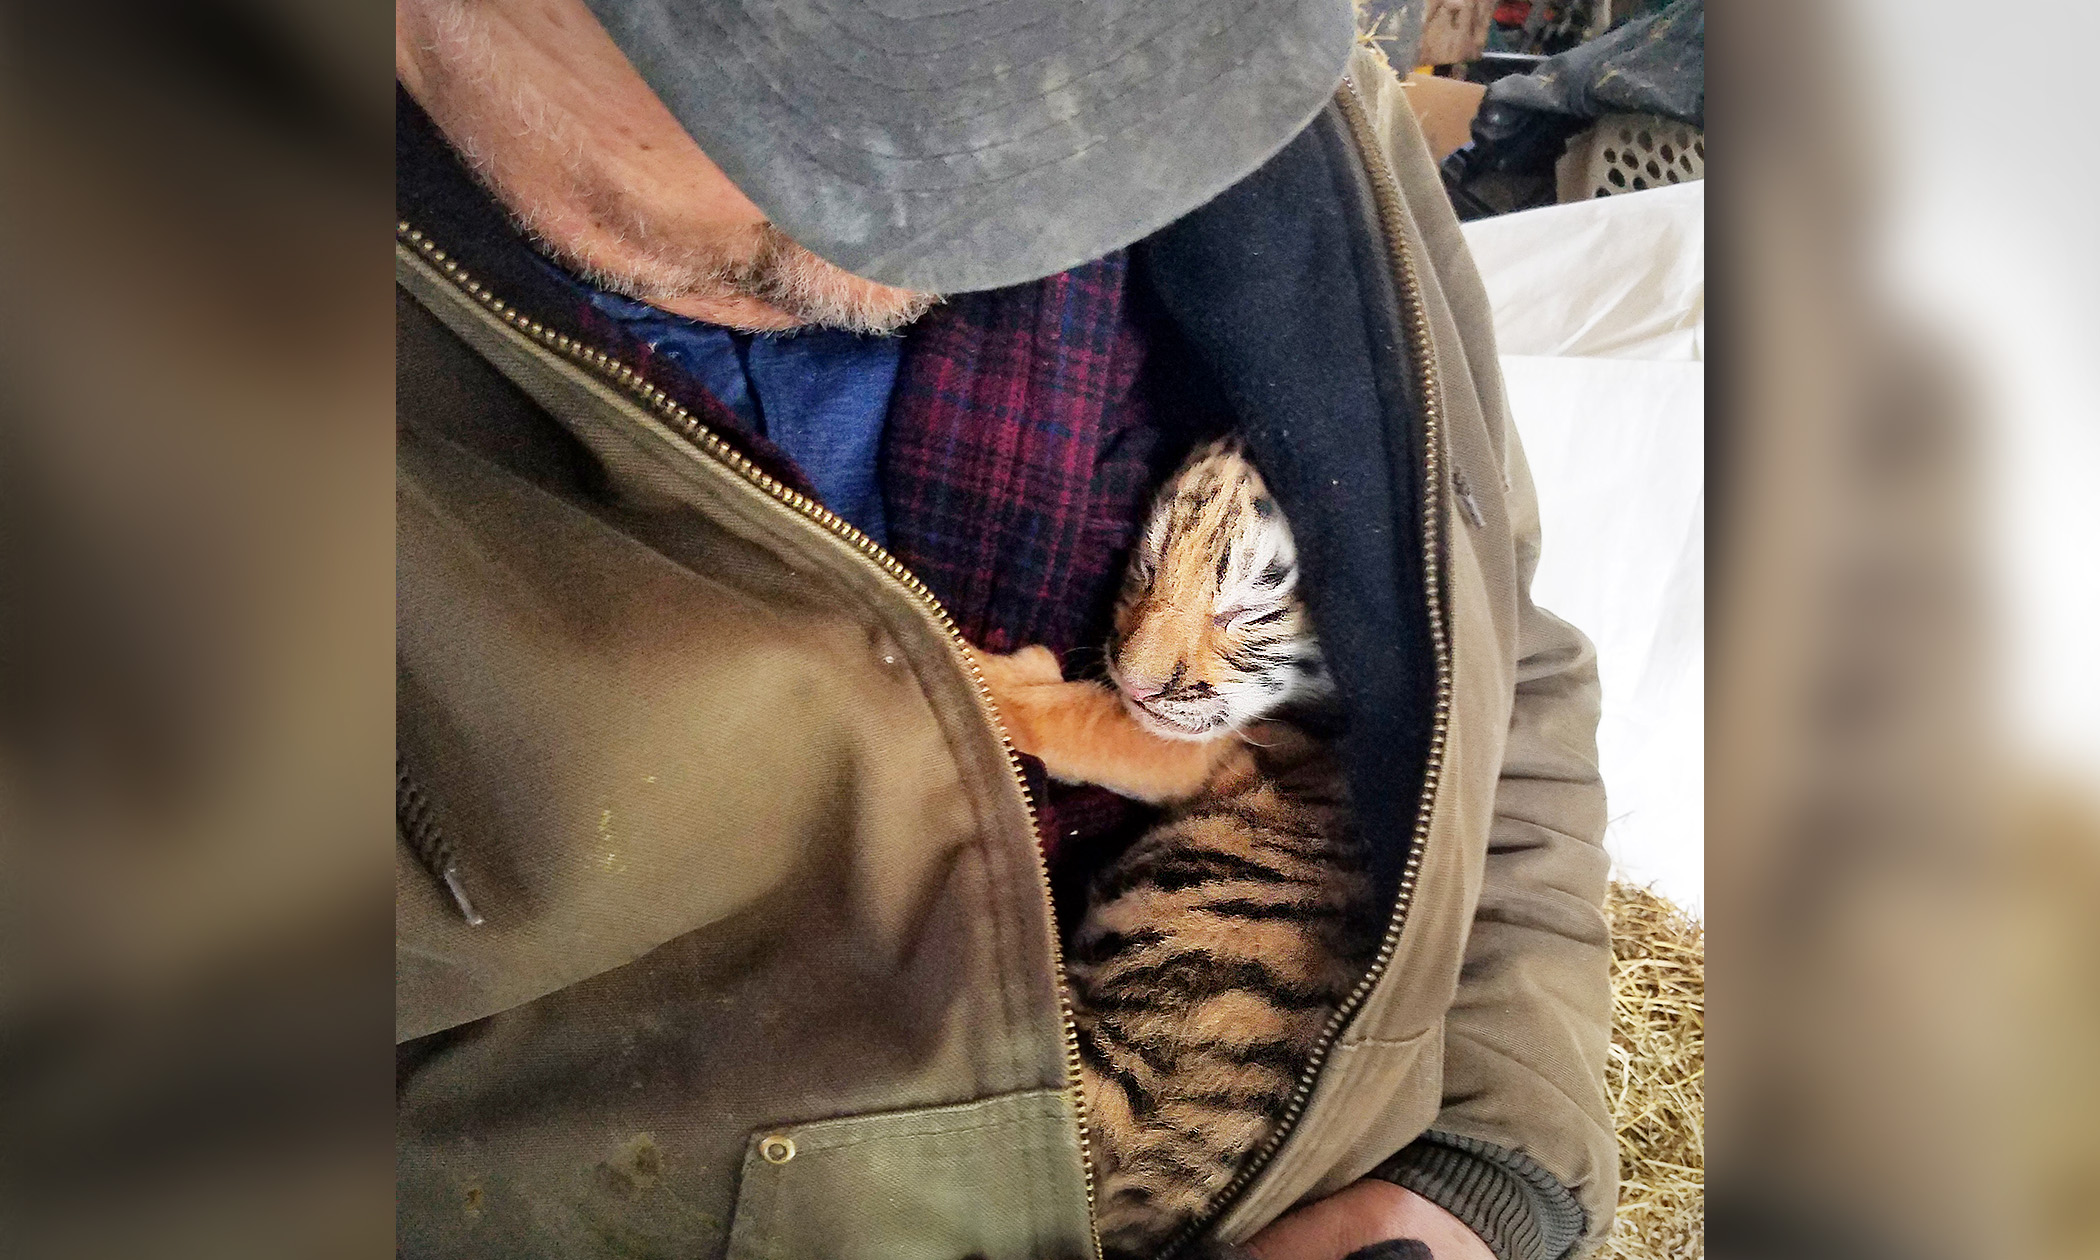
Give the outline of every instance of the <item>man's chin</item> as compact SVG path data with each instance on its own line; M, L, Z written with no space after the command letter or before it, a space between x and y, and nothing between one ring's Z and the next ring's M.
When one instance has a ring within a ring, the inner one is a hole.
M809 251L768 223L760 228L758 250L749 267L732 278L735 289L796 319L798 326L830 328L865 334L883 335L896 332L919 318L939 300L937 296L884 285L855 275Z
M865 335L889 335L908 327L940 299L892 289L898 300L820 300L812 302L792 302L740 293L641 298L669 313L743 332L780 333L816 328L837 329Z
M883 285L857 276L822 259L777 232L762 230L750 252L740 261L684 257L630 257L611 264L542 242L544 250L589 282L678 316L747 332L782 333L811 328L827 328L867 335L892 335L915 321L941 300L939 296Z
M792 321L789 326L836 329L866 335L890 335L914 323L940 300L937 296L877 285L835 269L838 283L827 283L830 277L785 291L776 288L751 295L751 300Z
M831 307L819 307L798 312L772 308L791 321L787 327L833 329L865 335L885 336L899 333L922 317L939 299L934 297L913 294L910 301L889 305L865 305L843 310Z

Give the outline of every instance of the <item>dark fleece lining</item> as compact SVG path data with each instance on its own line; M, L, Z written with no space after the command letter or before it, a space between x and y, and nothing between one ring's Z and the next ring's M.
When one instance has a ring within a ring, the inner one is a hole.
M1158 298L1229 402L1258 466L1294 526L1309 607L1348 722L1343 752L1352 799L1383 886L1393 888L1407 856L1433 721L1436 678L1428 627L1421 547L1422 408L1410 384L1384 238L1367 182L1337 111L1330 106L1267 166L1145 243L1136 251Z

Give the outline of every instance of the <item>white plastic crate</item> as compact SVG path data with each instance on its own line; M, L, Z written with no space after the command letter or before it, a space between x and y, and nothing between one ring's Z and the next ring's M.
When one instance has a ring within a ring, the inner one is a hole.
M1705 154L1703 130L1654 114L1613 114L1600 117L1592 129L1571 139L1556 167L1557 199L1563 203L1703 179Z

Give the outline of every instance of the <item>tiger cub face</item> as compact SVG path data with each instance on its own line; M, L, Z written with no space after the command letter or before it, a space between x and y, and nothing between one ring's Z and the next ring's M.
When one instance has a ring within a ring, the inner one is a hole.
M1296 699L1319 695L1330 688L1297 586L1297 558L1288 524L1236 439L1224 439L1199 448L1160 493L1125 577L1108 654L1109 672L1131 714L1148 729L1172 739L1209 740L1234 732Z

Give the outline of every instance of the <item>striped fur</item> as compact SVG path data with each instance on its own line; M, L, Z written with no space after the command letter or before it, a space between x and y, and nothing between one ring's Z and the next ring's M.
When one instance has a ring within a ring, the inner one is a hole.
M1272 714L1326 697L1329 687L1297 588L1296 552L1286 523L1239 447L1228 440L1199 449L1163 491L1129 569L1108 658L1117 691L1060 679L1056 659L1040 649L980 660L1016 741L1059 776L1173 804L1164 820L1097 874L1068 960L1104 1244L1111 1258L1148 1256L1189 1223L1274 1131L1322 1029L1367 966L1376 928L1364 858L1346 815L1339 773L1326 745Z
M1375 927L1362 854L1345 817L1338 777L1326 749L1279 723L1265 727L1260 769L1233 767L1099 874L1072 950L1070 976L1081 1047L1082 1081L1090 1107L1102 1238L1111 1257L1147 1257L1196 1215L1273 1131L1326 1021L1366 968Z

